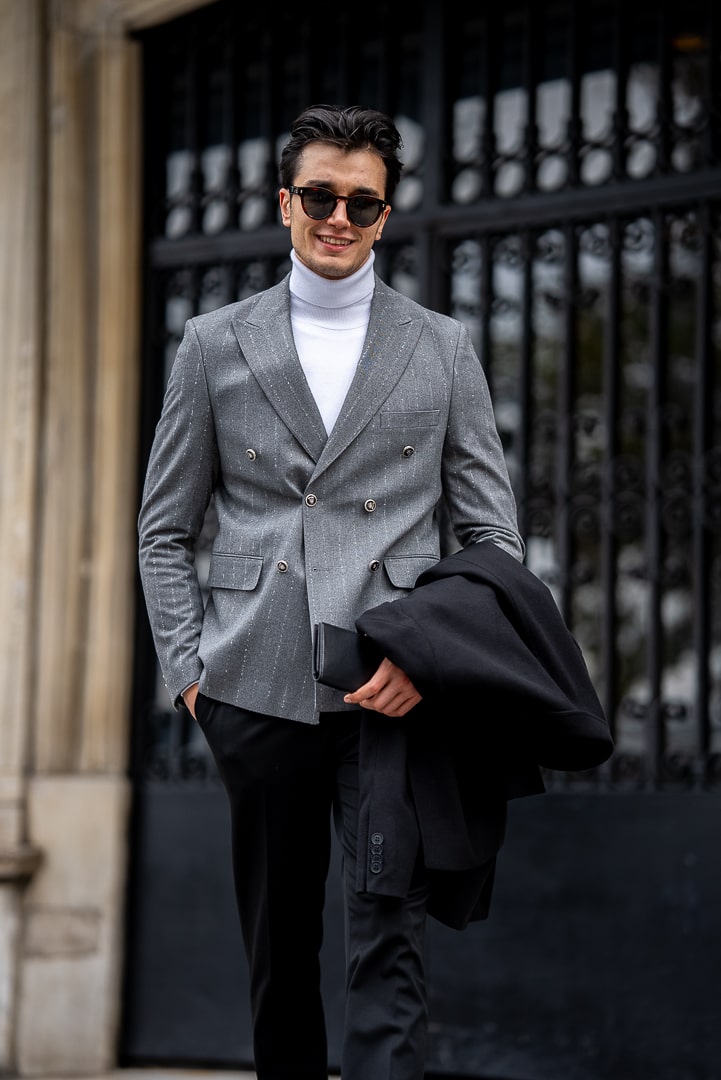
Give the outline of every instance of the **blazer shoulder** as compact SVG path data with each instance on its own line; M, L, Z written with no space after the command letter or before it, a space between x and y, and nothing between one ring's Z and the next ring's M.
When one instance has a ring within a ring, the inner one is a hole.
M463 323L453 317L426 307L402 293L388 285L376 274L375 281L375 302L392 311L401 318L412 320L420 319L426 324L432 324L436 330L457 335L466 329Z
M278 308L289 303L289 274L277 284L243 299L192 317L189 321L200 337L212 336L224 332L235 324L260 317L264 322L269 311L277 312Z

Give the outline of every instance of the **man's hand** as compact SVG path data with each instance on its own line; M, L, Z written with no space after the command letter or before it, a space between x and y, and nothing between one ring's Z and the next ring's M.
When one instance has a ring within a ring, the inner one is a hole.
M387 658L384 658L373 677L352 693L344 695L345 703L359 704L364 708L374 710L391 717L402 717L421 700L421 696L407 675Z
M183 692L182 696L184 702L194 719L196 719L195 708L195 704L198 692L199 684L198 682L194 683Z

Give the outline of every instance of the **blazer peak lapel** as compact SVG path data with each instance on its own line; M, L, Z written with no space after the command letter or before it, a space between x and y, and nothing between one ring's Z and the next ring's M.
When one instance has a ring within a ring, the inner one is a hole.
M356 372L337 420L317 463L315 474L326 468L344 451L376 414L402 375L412 356L421 333L422 319L400 309L383 287L379 294L378 285L372 307L366 339Z
M241 349L248 365L276 412L313 460L317 461L328 438L322 419L300 363L292 334L288 283L282 282L278 287L259 296L258 302L247 316L234 318L233 325Z

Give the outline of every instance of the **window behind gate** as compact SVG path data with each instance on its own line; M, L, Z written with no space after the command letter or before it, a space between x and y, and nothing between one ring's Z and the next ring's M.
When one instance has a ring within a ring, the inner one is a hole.
M614 730L618 751L607 765L591 774L548 777L550 786L609 788L719 787L721 770L721 20L715 0L657 3L477 3L463 16L455 6L419 2L410 21L395 19L390 4L253 7L223 0L143 36L146 114L146 266L145 463L167 376L187 318L278 282L289 271L288 234L278 221L276 161L292 118L306 105L320 101L369 104L391 113L403 134L405 169L377 257L378 272L396 289L468 324L490 383L532 569L548 584L582 649ZM202 741L172 713L143 621L138 647L136 776L181 778L214 775ZM213 532L212 507L198 553L201 583Z

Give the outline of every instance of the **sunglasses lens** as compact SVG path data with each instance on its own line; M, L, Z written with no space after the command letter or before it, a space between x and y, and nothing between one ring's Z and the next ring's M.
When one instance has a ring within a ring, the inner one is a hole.
M347 203L347 212L349 220L358 227L367 227L375 223L379 218L382 211L382 203L375 198L362 196L356 196L349 199Z
M345 201L347 217L351 223L359 227L367 227L373 225L381 215L384 203L380 200L369 196L336 197L332 192L322 188L304 187L306 188L290 188L292 192L300 195L303 209L307 216L314 220L325 220L333 213L340 197Z
M302 202L303 208L306 214L313 219L318 220L323 220L331 215L336 204L336 200L332 193L321 189L306 188L302 196Z

